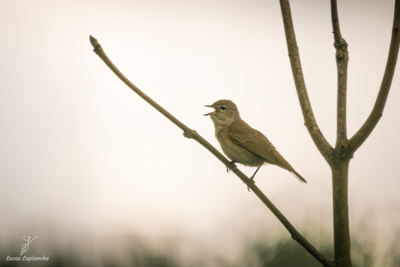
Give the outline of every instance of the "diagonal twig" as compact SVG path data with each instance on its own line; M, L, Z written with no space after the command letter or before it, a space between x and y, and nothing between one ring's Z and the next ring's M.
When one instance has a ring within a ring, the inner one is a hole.
M327 162L330 162L330 155L333 149L332 147L325 138L317 124L310 102L307 91L301 66L299 53L293 25L290 7L288 0L280 0L281 9L283 18L285 32L291 66L297 92L306 126L315 144Z
M240 178L257 196L270 210L291 234L293 239L300 243L306 250L325 266L333 266L331 261L330 261L317 250L299 233L287 219L256 185L253 180L250 179L237 168L235 164L233 164L208 142L195 131L190 129L162 107L159 105L132 83L120 72L107 56L99 43L94 37L90 36L90 41L94 49L94 51L113 72L131 89L143 99L166 117L183 131L185 137L194 139L207 149L215 156L228 168Z
M396 0L395 3L393 24L392 31L391 41L389 51L386 68L384 74L380 89L374 106L371 113L360 129L358 130L350 140L350 148L353 153L357 150L368 137L371 133L377 124L381 117L384 109L391 85L396 65L399 50L400 38L400 0Z

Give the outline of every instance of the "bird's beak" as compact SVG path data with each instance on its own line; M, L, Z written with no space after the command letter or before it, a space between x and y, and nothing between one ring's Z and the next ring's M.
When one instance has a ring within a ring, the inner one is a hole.
M204 115L204 116L213 115L217 114L216 113L216 110L213 111L209 113L205 114ZM205 107L208 107L213 108L213 106L211 105L205 105Z

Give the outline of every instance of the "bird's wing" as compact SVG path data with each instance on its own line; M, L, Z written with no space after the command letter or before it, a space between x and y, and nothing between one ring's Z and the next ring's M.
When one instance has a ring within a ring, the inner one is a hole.
M283 162L279 164L282 156L278 153L272 143L260 132L250 127L247 123L242 120L233 122L230 126L228 130L229 136L233 142L266 159L266 162L280 166Z
M306 180L299 174L293 168L283 157L276 149L270 141L260 132L252 128L244 121L240 120L239 122L235 121L230 125L228 130L229 136L233 142L264 158L267 163L273 164L278 166L289 171L298 179L302 182L306 184ZM235 123L239 123L235 125L231 125Z

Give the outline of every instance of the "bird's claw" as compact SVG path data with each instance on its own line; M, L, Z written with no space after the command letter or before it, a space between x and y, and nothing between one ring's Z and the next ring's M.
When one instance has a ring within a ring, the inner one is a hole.
M230 164L229 168L227 165L226 170L228 174L232 169L236 168L235 161L231 161Z
M255 184L254 177L252 177L245 182L243 183L246 183L247 187L247 189L250 193L250 186L253 186Z

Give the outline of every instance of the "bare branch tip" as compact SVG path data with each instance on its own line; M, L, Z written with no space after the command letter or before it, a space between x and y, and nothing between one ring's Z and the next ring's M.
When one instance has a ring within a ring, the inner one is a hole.
M98 39L94 38L91 34L90 36L90 40L91 44L92 45L94 49L93 51L97 54L102 51L102 47L101 46L97 40Z
M98 42L96 38L94 38L91 34L90 36L90 41L93 46L96 46L94 45L98 44Z

